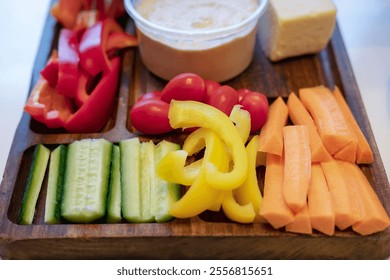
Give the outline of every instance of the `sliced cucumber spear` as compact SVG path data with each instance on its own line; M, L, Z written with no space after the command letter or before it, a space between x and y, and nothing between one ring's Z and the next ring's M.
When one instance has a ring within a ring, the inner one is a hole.
M122 220L121 209L121 189L120 166L120 151L119 146L115 145L113 147L112 156L111 171L109 187L108 193L107 204L107 222L112 223L117 223Z
M28 177L24 193L22 200L22 204L19 219L19 223L27 225L32 223L34 217L37 200L41 189L45 174L50 154L50 150L41 144L38 144L35 148L33 155L33 160L30 168Z
M121 160L122 207L123 217L129 222L141 223L150 222L164 222L172 218L169 214L170 205L179 198L180 192L179 186L175 184L169 184L156 176L156 165L160 160L168 151L179 149L179 145L165 141L163 141L156 146L151 141L141 143L137 137L120 142Z
M49 171L47 189L46 199L45 204L45 223L50 224L57 224L60 222L61 214L61 201L63 189L65 172L66 165L67 147L64 145L60 145L51 153L50 158Z
M68 146L68 152L66 165L65 180L61 208L61 213L62 217L71 222L80 223L88 223L104 217L106 212L107 194L111 160L112 148L113 144L104 139L87 139L74 142Z
M133 138L124 140L119 143L120 149L120 164L122 199L122 214L126 221L131 222L141 222L140 195L140 184L139 180L140 168L140 143L138 138Z
M156 175L156 181L152 189L152 208L151 212L154 217L156 222L165 222L171 220L173 217L169 213L170 208L173 203L180 199L181 191L180 185L174 183L170 183L162 179ZM158 144L156 145L155 152L155 168L156 168L161 159L170 151L180 150L180 146L177 144L163 140ZM156 174L156 171L153 173Z

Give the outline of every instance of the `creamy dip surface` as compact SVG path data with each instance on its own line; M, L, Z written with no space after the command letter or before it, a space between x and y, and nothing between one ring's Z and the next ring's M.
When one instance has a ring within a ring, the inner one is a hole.
M252 15L259 5L259 0L253 0L192 0L141 0L136 8L142 17L155 24L162 27L186 31L207 30L218 29L235 25L241 22Z

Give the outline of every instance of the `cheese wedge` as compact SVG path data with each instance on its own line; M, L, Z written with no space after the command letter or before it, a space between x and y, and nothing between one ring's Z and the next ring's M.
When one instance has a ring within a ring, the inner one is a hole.
M336 23L336 8L331 0L269 0L269 4L265 13L261 18L259 24L259 34L262 47L267 57L272 61L278 61L285 58L308 54L316 53L325 48L331 37Z

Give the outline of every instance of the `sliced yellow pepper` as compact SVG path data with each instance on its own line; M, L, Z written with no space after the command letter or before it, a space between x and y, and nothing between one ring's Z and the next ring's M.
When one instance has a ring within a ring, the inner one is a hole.
M193 183L196 177L198 176L201 162L197 162L187 166L185 166L186 164L188 154L185 150L169 151L160 161L157 167L156 171L158 176L164 180L170 182L179 184L189 186Z
M170 104L169 114L168 114L170 125L174 128L180 128L197 127L208 128L215 132L227 147L231 154L233 165L232 169L227 172L220 171L214 163L209 161L205 161L205 175L206 183L214 188L224 190L231 190L236 188L241 185L245 181L247 174L248 162L244 144L240 135L229 117L219 110L209 105L200 102L192 101L180 101L172 100Z
M241 109L242 105L235 105L232 110L229 117L235 124L237 130L240 135L241 139L242 139L244 144L246 143L249 137L251 128L251 117L249 112Z
M206 169L205 167L207 163L211 163L215 166L222 172L226 172L229 164L229 158L226 152L226 149L224 144L214 132L208 129L201 128L196 131L196 138L192 137L194 143L202 143L203 139L206 147L203 158L201 168L199 169L199 173L191 186L179 201L176 202L171 206L170 213L173 217L184 218L192 217L197 215L212 207L216 200L217 202L221 196L222 191L211 187L207 184L206 177Z
M246 150L248 157L248 175L246 180L243 185L238 188L234 191L234 195L238 203L244 205L242 204L252 203L256 214L255 222L259 222L261 219L259 213L260 208L262 203L262 196L258 185L256 167L257 147L258 149L259 135L255 135L247 145Z
M255 210L251 202L247 203L248 204L242 205L238 204L235 199L232 191L224 191L224 196L222 204L222 207L225 215L231 220L236 222L245 223L251 223L254 221L256 214Z

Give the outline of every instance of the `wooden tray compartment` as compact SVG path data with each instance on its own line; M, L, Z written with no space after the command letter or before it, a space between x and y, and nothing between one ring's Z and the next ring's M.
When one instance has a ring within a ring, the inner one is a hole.
M43 222L46 179L38 201L36 215L32 225L17 225L17 219L29 167L31 163L33 146L41 142L52 150L59 144L66 144L83 138L104 138L115 143L127 138L139 136L132 126L129 117L129 110L139 96L145 92L162 89L166 82L149 73L145 68L136 49L125 52L122 58L122 71L115 110L105 128L100 133L78 134L70 134L60 130L48 130L34 121L24 112L15 135L0 188L0 256L4 258L19 259L384 259L390 255L390 229L368 236L361 236L349 230L337 232L332 238L316 232L311 235L301 235L273 229L267 224L257 224L243 225L231 222L221 213L206 212L197 217L189 219L178 219L162 224L132 224L128 223L108 224L101 222L84 225L64 223L57 225L47 225ZM300 88L323 84L331 88L335 85L339 86L356 118L373 149L375 161L372 165L362 166L362 169L370 181L389 214L390 212L390 187L352 71L339 29L336 28L330 43L326 49L319 54L290 59L277 63L270 63L263 54L257 42L254 60L247 70L239 76L226 83L237 89L245 87L267 94L271 101L278 96L287 97L291 91L296 91ZM34 69L31 86L34 85L58 37L59 25L48 15ZM180 143L186 138L184 134L172 133L161 138ZM260 167L258 171L259 187L263 186L264 168ZM132 22L125 20L127 30L133 30ZM158 142L160 138L151 138ZM151 139L141 136L143 140Z

